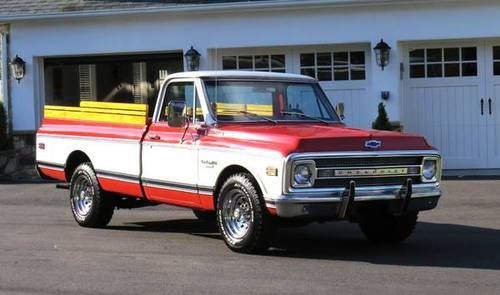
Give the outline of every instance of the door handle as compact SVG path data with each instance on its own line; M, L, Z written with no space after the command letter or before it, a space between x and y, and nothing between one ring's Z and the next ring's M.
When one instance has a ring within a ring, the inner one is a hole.
M483 97L480 101L481 105L481 114L483 117L484 113L484 100Z
M492 115L492 99L490 98L488 99L489 109L489 115Z
M160 140L160 136L156 134L151 134L147 136L149 137L148 138L152 140Z

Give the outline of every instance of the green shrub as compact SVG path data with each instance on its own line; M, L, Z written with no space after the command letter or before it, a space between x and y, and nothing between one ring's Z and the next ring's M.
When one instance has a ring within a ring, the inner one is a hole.
M8 147L8 143L7 130L7 120L6 111L2 102L0 102L0 150L9 148Z
M394 128L390 122L385 108L385 106L381 101L378 106L378 115L376 119L372 124L372 128L378 130L394 130Z

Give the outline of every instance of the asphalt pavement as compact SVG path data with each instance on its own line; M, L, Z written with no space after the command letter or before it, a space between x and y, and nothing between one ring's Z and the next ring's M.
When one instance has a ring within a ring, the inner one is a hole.
M500 180L450 180L443 183L445 193L437 209L421 214L415 234L405 243L395 246L375 246L366 241L356 225L345 222L316 224L300 228L280 230L274 248L264 255L246 255L234 253L227 249L220 237L215 226L197 221L189 210L168 206L118 211L107 229L88 229L77 226L71 215L66 191L55 189L54 184L0 184L0 294L279 294L500 294Z

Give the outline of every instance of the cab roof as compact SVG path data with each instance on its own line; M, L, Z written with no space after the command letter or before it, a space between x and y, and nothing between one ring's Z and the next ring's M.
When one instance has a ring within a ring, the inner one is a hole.
M316 81L315 79L308 76L293 74L266 72L242 71L196 71L194 72L183 72L172 74L167 77L167 81L168 80L176 78L205 78L238 79L265 80L275 80L294 81L307 82L311 83Z

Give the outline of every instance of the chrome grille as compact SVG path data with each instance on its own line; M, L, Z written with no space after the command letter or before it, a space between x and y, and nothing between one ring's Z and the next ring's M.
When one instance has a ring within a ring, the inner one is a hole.
M397 157L350 157L328 158L319 158L315 159L317 177L315 181L314 188L333 188L346 187L348 183L352 180L356 181L356 186L403 185L410 177L415 185L421 183L421 166L423 157L419 156L399 156Z
M360 167L383 166L397 166L418 165L422 164L423 157L420 156L416 157L358 157L350 158L352 157L332 158L325 158L315 159L316 167L320 168L325 167Z

